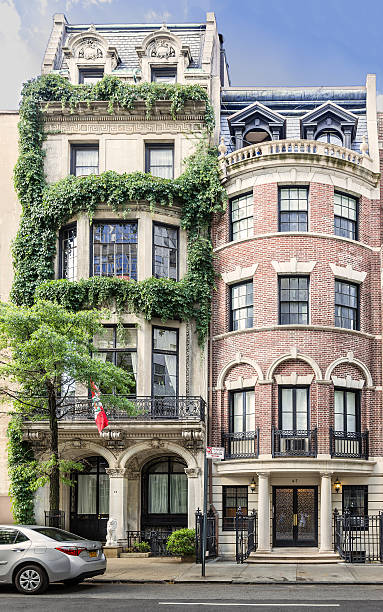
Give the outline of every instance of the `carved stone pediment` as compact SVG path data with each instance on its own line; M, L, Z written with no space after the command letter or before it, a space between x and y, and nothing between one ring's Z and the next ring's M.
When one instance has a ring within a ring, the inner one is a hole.
M100 60L104 57L104 53L98 41L94 38L88 37L90 38L85 38L77 50L77 57L80 59L91 62Z

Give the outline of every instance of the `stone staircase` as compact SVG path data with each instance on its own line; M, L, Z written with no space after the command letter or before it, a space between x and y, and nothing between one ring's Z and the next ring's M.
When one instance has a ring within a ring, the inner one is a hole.
M338 553L333 552L323 553L319 553L319 548L306 548L292 547L290 548L274 548L269 552L258 551L251 553L247 560L247 563L270 564L292 564L296 563L301 564L328 564L341 563L345 562L341 558Z

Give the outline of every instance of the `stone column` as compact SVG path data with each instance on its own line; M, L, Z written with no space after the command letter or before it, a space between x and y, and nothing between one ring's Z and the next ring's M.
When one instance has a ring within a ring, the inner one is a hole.
M126 492L129 503L127 503L126 529L132 531L139 531L141 528L141 494L140 496L141 489L140 485L141 481L141 474L139 470L130 470L127 472L128 484Z
M319 553L327 553L332 551L332 514L331 491L331 480L332 472L323 472L321 475L321 496L320 519L320 546Z
M195 511L197 510L197 506L201 508L200 496L198 494L198 490L202 491L202 484L200 476L201 469L198 467L194 468L185 468L185 472L188 478L188 527L192 529L195 527Z
M269 552L271 548L270 543L270 502L269 479L269 473L258 473L258 547L257 552Z
M106 468L106 472L109 476L110 487L109 506L109 517L117 520L117 538L118 540L126 538L126 526L127 504L127 472L126 468Z

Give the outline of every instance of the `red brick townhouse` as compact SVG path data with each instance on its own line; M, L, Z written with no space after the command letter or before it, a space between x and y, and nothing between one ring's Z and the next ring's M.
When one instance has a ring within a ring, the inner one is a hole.
M235 538L234 519L236 508L241 507L245 514L255 508L258 515L258 555L288 547L318 548L318 555L328 555L333 548L333 512L336 507L340 514L348 510L358 515L377 514L383 502L382 383L381 360L382 330L381 305L381 208L375 77L369 74L365 87L253 88L226 87L222 90L220 160L222 177L230 198L226 213L215 218L213 228L216 270L219 275L213 306L211 441L226 448L226 459L213 467L213 502L220 515L220 541L222 554L233 554Z

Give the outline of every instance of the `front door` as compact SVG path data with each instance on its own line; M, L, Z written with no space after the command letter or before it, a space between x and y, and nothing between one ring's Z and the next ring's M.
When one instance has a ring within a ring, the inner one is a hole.
M318 545L317 522L318 511L317 496L317 487L297 487L273 487L273 546L278 547L294 547L298 546L307 547L314 547Z
M86 469L76 475L74 484L71 488L71 505L70 528L73 533L89 539L105 541L106 539L107 522L109 517L109 477L106 471L108 464L104 458L96 456L94 457L89 457L84 461Z

